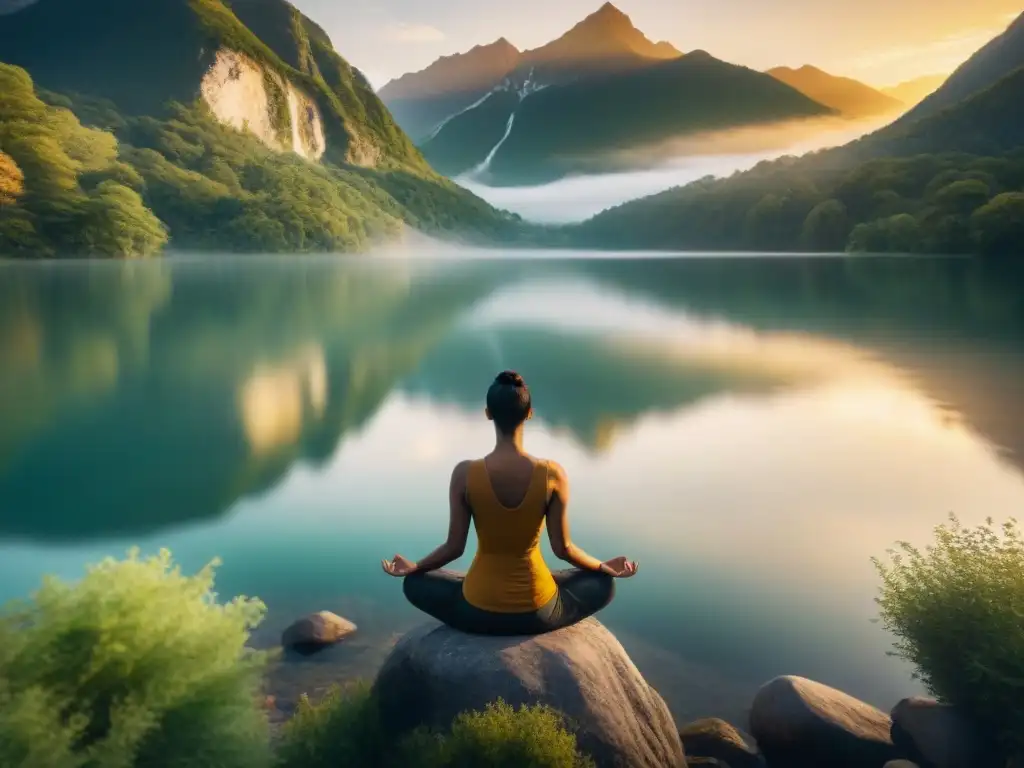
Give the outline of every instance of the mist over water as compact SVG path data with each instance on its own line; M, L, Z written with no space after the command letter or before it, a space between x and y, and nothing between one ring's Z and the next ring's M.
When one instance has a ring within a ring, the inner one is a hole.
M733 132L705 137L698 143L662 145L639 159L645 168L637 170L569 177L544 185L524 187L494 187L483 184L470 173L456 179L459 184L499 208L517 213L529 221L550 224L564 224L581 222L611 207L693 182L707 176L723 177L752 168L762 161L776 159L788 155L798 155L845 144L890 123L894 116L854 122L838 121L811 130L788 126L769 132ZM758 149L741 149L752 145Z

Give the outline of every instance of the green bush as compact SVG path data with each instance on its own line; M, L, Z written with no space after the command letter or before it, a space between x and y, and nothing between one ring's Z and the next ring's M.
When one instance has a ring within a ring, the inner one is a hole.
M949 523L935 529L936 543L923 551L902 542L899 551L891 551L888 565L874 559L883 582L878 602L883 625L896 636L896 655L915 663L918 676L936 698L957 705L982 724L996 729L1005 749L1012 754L1024 755L1024 542L1014 519L997 528L990 518L983 526L965 529L953 515Z
M24 768L174 768L201 765L205 768L256 768L269 762L267 719L257 703L265 658L244 648L250 632L265 611L260 601L238 598L227 604L218 604L212 591L214 562L192 577L183 576L167 552L144 560L133 550L123 562L109 559L90 569L82 580L72 585L48 578L30 602L9 607L0 618L0 765Z
M312 704L304 694L295 714L285 726L277 754L279 765L283 768L334 768L378 765L385 750L385 740L377 713L377 708L368 685L360 684L344 688L336 686L317 704Z
M376 703L368 686L361 685L346 690L336 686L317 706L304 697L293 719L286 725L278 752L279 768L322 768L418 765L422 768L474 768L485 765L497 768L589 768L593 761L577 752L576 737L567 731L559 713L542 706L514 708L500 700L490 705L483 712L461 713L447 733L433 733L421 728L396 743L389 741L379 720Z
M561 715L544 706L514 708L499 699L482 712L462 713L454 722L449 734L435 738L432 750L424 748L425 764L431 768L472 768L485 765L497 768L585 768L593 765L592 761L577 751L576 737L565 729ZM422 734L411 736L410 745L424 738Z

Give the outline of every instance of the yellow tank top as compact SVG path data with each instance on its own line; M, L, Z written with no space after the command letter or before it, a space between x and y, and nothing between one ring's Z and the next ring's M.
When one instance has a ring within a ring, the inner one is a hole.
M548 499L548 464L542 461L536 462L528 489L521 503L514 509L505 507L495 495L484 460L477 460L470 464L467 482L467 496L478 538L478 549L463 584L463 595L469 603L481 609L501 613L523 613L533 611L544 605L557 594L557 586L543 558L539 545Z

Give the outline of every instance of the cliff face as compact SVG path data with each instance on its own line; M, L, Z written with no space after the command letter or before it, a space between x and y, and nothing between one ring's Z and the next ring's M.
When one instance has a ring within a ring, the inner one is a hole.
M361 74L337 54L325 32L284 0L96 0L39 0L24 7L21 2L0 7L8 13L0 27L0 60L27 69L39 86L48 90L109 100L125 115L162 115L172 102L190 104L202 99L222 123L253 132L265 145L281 151L293 151L312 161L327 157L337 162L368 167L387 166L425 167L421 157Z
M291 151L310 160L319 160L327 149L323 121L315 101L277 73L262 66L247 56L228 49L217 51L213 64L201 82L202 98L219 121L240 130L248 130L269 147L282 152Z

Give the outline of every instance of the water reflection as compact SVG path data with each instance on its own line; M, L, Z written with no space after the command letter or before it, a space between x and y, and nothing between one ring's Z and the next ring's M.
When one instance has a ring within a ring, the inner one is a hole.
M737 718L755 686L774 673L808 674L885 706L909 691L907 669L884 658L889 641L869 620L876 580L868 559L899 538L922 539L951 510L970 520L1013 515L1024 501L1024 412L1018 393L1024 366L1024 309L1017 276L964 261L932 259L497 259L482 260L198 259L138 265L0 266L0 600L27 592L45 571L76 575L83 564L137 543L148 549L168 545L189 569L223 556L221 594L260 594L271 608L267 638L298 612L331 607L357 621L370 662L391 634L416 620L392 584L371 567L381 553L425 551L443 536L447 479L452 463L489 447L481 396L497 368L517 367L532 384L538 412L528 437L530 451L559 458L572 476L577 533L588 549L642 558L647 577L625 588L605 617L682 717L715 714Z
M289 269L272 263L233 271L207 264L154 265L151 273L107 265L51 270L7 267L4 329L7 342L2 348L0 426L0 535L67 541L145 531L220 515L242 497L272 488L296 460L326 461L346 431L361 426L464 302L471 302L480 288L472 278L459 282L425 279L413 291L402 269L375 270L358 265L309 262ZM162 289L142 295L135 279L142 273ZM88 286L82 294L73 294L75 285ZM38 340L34 351L23 339Z
M222 514L240 498L273 487L296 460L327 462L347 432L366 423L394 388L476 412L483 383L501 366L521 369L538 393L538 416L592 449L606 450L637 421L727 395L761 394L837 381L871 380L888 400L859 395L829 406L909 414L915 409L891 403L892 393L922 392L917 405L944 423L961 412L1016 458L1024 429L1011 385L994 404L992 388L1021 370L1021 355L993 353L975 366L942 366L926 359L932 341L945 350L959 343L1015 350L1024 307L1006 282L958 260L666 260L662 259L423 265L391 261L373 266L347 261L193 262L44 269L7 267L0 285L0 505L0 534L59 540L144 530Z

